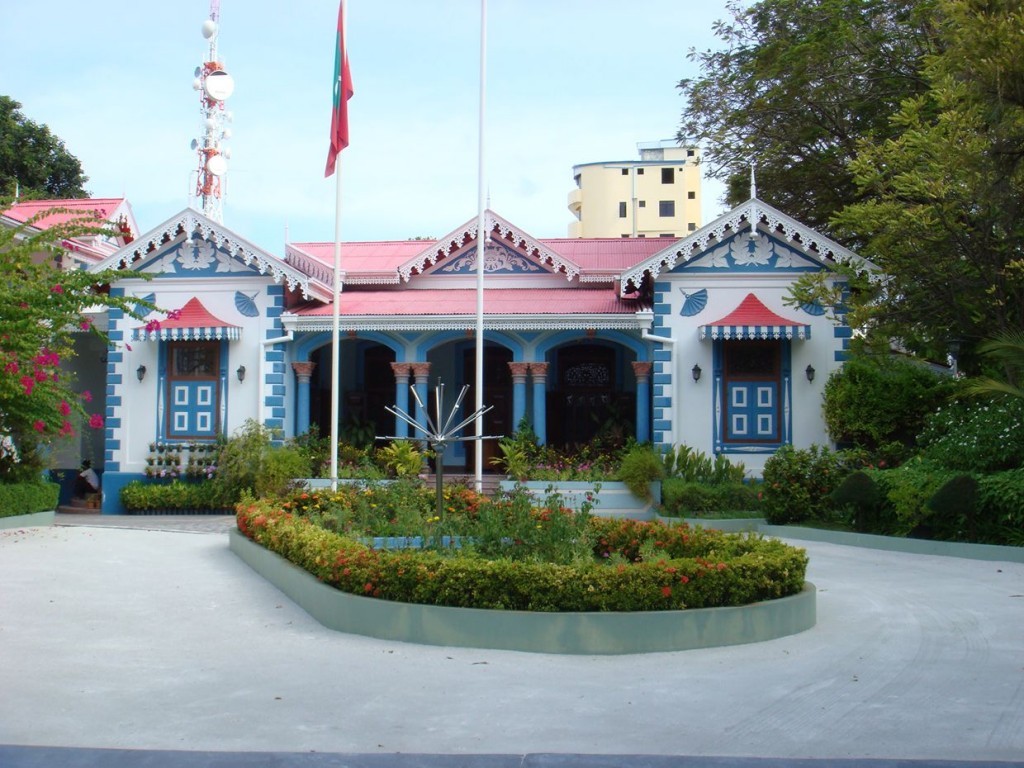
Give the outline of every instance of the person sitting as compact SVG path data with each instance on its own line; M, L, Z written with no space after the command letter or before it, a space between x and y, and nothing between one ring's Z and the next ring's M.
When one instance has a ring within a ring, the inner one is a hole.
M83 460L82 467L76 479L74 489L74 496L79 497L86 498L87 496L98 492L100 487L100 481L96 472L92 469L90 460Z

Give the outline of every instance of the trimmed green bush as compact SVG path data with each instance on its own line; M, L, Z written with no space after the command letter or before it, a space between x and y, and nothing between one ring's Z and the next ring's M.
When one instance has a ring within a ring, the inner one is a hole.
M302 567L322 581L345 592L393 601L475 608L542 611L640 611L742 605L799 593L803 586L807 560L803 550L752 535L740 535L628 520L589 520L594 529L598 559L587 564L555 565L418 550L374 550L354 539L320 528L307 518L289 513L264 500L238 507L238 528L244 535Z
M829 434L838 443L863 448L873 452L889 443L897 442L907 446L914 445L916 436L921 432L926 417L947 401L958 387L955 380L935 373L923 365L910 360L893 357L887 353L879 356L854 355L844 362L844 366L830 376L824 388L824 414Z
M836 520L836 510L830 496L833 490L853 469L858 468L862 460L859 453L850 454L815 445L807 449L796 449L790 445L784 445L766 461L763 473L762 502L766 520L775 525L809 521L832 522Z
M662 481L662 514L683 517L722 512L751 512L759 510L761 503L758 497L761 485L738 483L708 484L700 482L689 482L679 478L668 478Z
M850 510L853 524L857 531L866 532L872 530L877 523L878 512L882 499L881 490L868 473L862 470L857 470L848 475L832 492L831 499L837 508Z
M634 445L628 449L623 458L619 469L618 476L634 496L640 499L650 499L650 483L662 479L664 470L661 458L650 445Z
M211 481L189 482L176 480L166 484L132 480L121 489L120 500L125 509L132 512L200 511L228 511L235 503L234 499L225 498L219 485Z
M29 514L56 509L59 497L60 485L43 481L28 482L8 483L0 484L0 517L5 517Z

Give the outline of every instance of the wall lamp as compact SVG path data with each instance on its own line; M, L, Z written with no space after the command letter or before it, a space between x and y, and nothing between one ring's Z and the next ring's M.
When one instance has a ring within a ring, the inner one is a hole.
M698 364L695 364L691 371L693 379L696 382L700 381L702 370Z
M816 371L812 365L808 364L805 370L806 377L809 382L813 382L814 380Z
M236 374L239 382L243 382L246 374L246 369L244 365L240 365L236 371Z
M141 382L144 380L147 370L146 366L140 364L136 370L136 374L139 382Z

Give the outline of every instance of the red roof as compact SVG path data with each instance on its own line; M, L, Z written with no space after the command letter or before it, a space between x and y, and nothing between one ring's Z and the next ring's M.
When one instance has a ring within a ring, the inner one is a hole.
M484 289L484 315L561 314L632 314L643 308L638 302L621 299L611 289ZM409 289L405 290L349 291L341 293L339 314L343 316L388 315L410 316L449 315L474 315L476 311L476 291L472 289ZM331 304L296 310L296 314L304 316L328 316L332 314Z
M431 245L433 241L415 240L401 241L355 242L345 242L341 244L341 264L343 271L347 274L390 272L395 273L401 265ZM291 243L291 247L306 254L320 262L333 268L334 243Z
M35 216L54 208L66 208L68 212L49 214L35 222L34 226L41 230L73 221L81 222L84 217L103 222L109 221L119 206L125 202L124 198L88 198L82 199L34 200L18 202L1 214L21 223L25 223Z
M586 270L603 271L620 271L636 265L674 241L658 238L615 238L599 239L561 238L537 240L542 244L561 256ZM341 247L341 268L349 277L364 273L396 272L399 268L421 252L432 249L439 241L433 240L406 240L371 242L342 242ZM291 247L306 254L324 264L333 267L334 243L291 243Z
M743 300L737 308L720 320L706 324L712 326L802 326L806 323L786 319L767 308L754 294L750 293Z
M208 311L198 298L193 297L176 313L171 313L168 318L159 322L157 327L146 326L134 329L133 340L175 340L238 339L240 334L240 326L233 325L219 319Z

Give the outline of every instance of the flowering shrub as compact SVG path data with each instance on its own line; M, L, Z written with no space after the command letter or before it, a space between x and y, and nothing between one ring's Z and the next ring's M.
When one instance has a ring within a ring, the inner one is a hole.
M807 561L804 550L759 537L624 520L588 519L598 555L590 561L563 565L424 550L375 550L352 537L320 527L307 517L289 512L267 500L240 505L237 514L239 530L246 536L310 572L320 580L343 591L368 597L414 603L493 609L544 611L642 611L741 605L798 593L802 589Z
M97 274L82 270L60 271L51 257L60 254L62 240L82 234L104 231L89 216L41 231L36 226L51 210L17 228L0 227L0 271L5 277L4 297L0 305L0 436L0 482L10 482L37 477L44 463L47 446L55 440L72 436L79 417L96 429L104 427L102 414L87 412L88 393L75 393L73 379L59 366L73 354L73 334L77 331L99 333L85 313L87 308L100 305L118 309L139 319L138 306L145 303L100 292L95 287L133 273L115 270Z
M766 461L763 473L763 483L760 488L765 519L772 524L784 524L812 520L826 522L836 519L836 511L829 495L850 472L865 466L865 454L860 451L834 451L826 447L815 445L807 449L795 449L790 444L782 447Z
M1004 397L993 399L956 401L940 409L926 420L925 427L918 439L925 457L946 468L974 472L991 472L1024 466L1024 400Z

